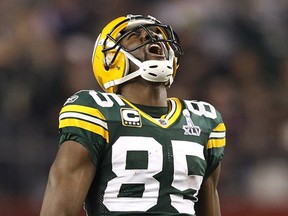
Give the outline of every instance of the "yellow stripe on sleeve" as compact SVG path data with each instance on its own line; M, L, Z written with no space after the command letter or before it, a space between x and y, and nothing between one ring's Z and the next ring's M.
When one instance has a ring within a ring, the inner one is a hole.
M213 130L214 131L226 131L226 128L224 123L221 123L217 125Z
M59 124L59 128L62 128L72 126L77 127L90 131L99 135L103 137L108 143L109 141L109 134L107 130L106 130L102 127L98 125L85 121L79 119L67 118L65 119L60 120Z
M64 113L65 112L77 112L87 114L92 116L97 117L103 120L107 120L105 118L99 110L97 109L85 106L77 105L66 105L68 106L64 106L60 112L60 114Z
M208 144L207 148L209 149L214 148L220 148L225 146L226 144L226 138L225 136L226 128L224 123L220 123L215 127L210 135L210 139L208 140Z
M226 144L226 138L221 138L223 139L209 139L207 148L209 149L214 148L220 148L225 146Z

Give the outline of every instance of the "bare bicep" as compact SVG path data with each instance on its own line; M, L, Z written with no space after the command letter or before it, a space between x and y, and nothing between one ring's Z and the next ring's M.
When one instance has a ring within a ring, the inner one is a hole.
M80 211L88 191L91 183L94 177L96 169L92 161L86 148L79 144L73 141L66 141L60 147L55 160L51 167L49 175L48 182L45 194L41 212L58 213L61 211L69 212L72 215Z
M218 181L220 173L220 165L218 165L218 166L212 174L202 183L201 188L198 195L198 201L195 205L195 208L197 216L219 216L221 215L220 210L220 206L218 193L217 189Z

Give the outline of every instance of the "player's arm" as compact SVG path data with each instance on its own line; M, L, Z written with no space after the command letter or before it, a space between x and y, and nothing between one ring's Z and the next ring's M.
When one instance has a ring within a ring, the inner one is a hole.
M220 209L219 196L218 198L217 186L220 173L220 165L218 165L218 166L212 174L203 183L199 192L198 197L199 198L198 203L197 201L195 205L196 215L199 216L220 216L221 214Z
M78 143L73 141L66 141L60 147L55 160L50 169L48 181L45 193L40 215L43 216L70 216L79 215L91 183L95 174L96 169L94 164L93 164L88 152L87 149Z

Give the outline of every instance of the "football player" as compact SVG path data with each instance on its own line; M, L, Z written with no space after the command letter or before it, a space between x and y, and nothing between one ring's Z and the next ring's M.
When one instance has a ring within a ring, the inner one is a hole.
M201 101L168 98L167 90L173 82L177 70L179 57L183 54L177 35L170 26L163 24L152 16L129 15L114 20L106 26L96 40L92 61L95 77L104 91L86 90L77 92L66 101L59 115L60 147L55 160L50 170L47 186L41 210L41 216L79 215L83 205L88 216L144 215L196 216L220 216L220 209L217 186L225 143L225 126L219 113L211 104Z

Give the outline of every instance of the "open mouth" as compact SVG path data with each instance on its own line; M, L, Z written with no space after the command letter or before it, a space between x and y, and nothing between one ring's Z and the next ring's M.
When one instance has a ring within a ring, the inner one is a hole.
M147 51L151 54L160 56L164 56L165 54L164 55L164 50L161 44L159 43L152 43L151 45L150 43L147 47Z

